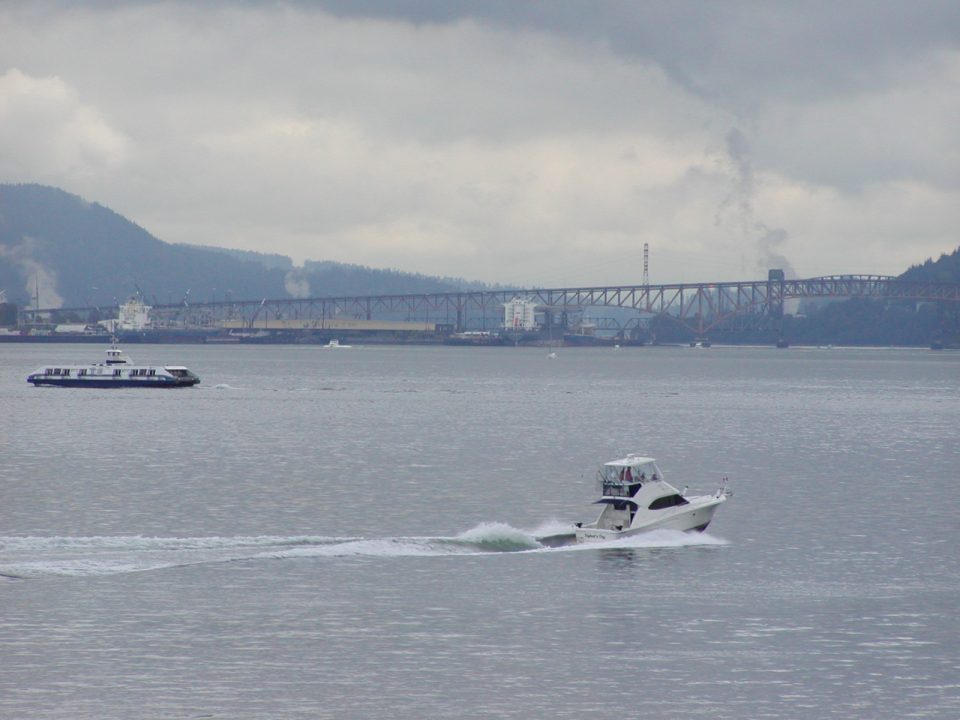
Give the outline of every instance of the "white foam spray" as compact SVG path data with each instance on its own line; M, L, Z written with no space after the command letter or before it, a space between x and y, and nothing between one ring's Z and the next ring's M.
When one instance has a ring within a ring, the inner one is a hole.
M263 536L164 538L137 536L69 537L0 537L0 576L23 579L50 576L96 576L160 570L195 565L247 560L360 557L378 558L501 555L508 553L546 553L616 549L674 548L725 545L726 541L704 533L696 534L662 530L607 542L548 547L537 539L566 534L572 537L573 527L554 520L531 531L521 530L501 522L486 522L452 537L396 537L374 538L314 536Z

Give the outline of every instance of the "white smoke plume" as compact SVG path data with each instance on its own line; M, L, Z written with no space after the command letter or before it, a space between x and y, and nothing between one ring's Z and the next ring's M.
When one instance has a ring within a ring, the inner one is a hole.
M797 274L789 261L779 249L790 237L784 228L771 228L756 218L754 210L754 200L756 192L756 184L750 154L750 145L744 133L734 126L727 135L727 152L733 165L734 175L734 187L718 212L717 222L720 223L720 216L728 207L733 207L738 233L742 238L755 241L757 252L756 262L758 267L764 271L773 268L783 268L786 278L796 278Z
M308 298L311 294L311 289L308 281L302 269L295 269L286 273L284 281L285 288L289 295L297 299Z
M36 309L56 309L62 307L63 299L57 291L57 277L55 272L45 266L34 257L36 242L33 238L25 237L19 244L12 246L0 244L0 257L4 258L11 262L18 268L27 294L30 298L29 307Z

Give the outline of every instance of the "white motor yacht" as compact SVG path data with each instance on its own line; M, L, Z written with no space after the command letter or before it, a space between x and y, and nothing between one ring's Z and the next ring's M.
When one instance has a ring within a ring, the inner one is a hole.
M689 496L664 480L663 474L653 458L630 455L605 463L598 472L598 485L602 495L596 503L603 506L597 519L591 523L576 523L576 540L581 543L611 540L657 529L671 529L685 531L703 531L709 525L718 506L727 500L733 493L725 487L728 480L724 477L717 491L709 495Z

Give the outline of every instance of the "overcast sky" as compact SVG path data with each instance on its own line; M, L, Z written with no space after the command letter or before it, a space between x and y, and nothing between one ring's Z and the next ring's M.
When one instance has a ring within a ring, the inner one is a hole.
M650 243L651 282L753 279L780 265L799 277L844 273L892 274L960 247L960 2L864 0L817 2L452 2L101 2L0 2L0 181L50 184L112 208L166 241L284 253L295 259L331 260L502 283L545 286L636 283L641 280L643 243Z

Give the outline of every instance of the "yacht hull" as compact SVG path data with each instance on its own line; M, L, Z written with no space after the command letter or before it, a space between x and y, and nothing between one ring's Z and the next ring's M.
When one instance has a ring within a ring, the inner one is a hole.
M576 539L577 543L602 542L630 537L652 531L666 529L687 532L702 532L708 527L718 506L727 499L725 495L719 497L711 496L698 502L694 501L673 511L661 511L669 513L623 530L593 527L589 525L584 525L576 529Z

